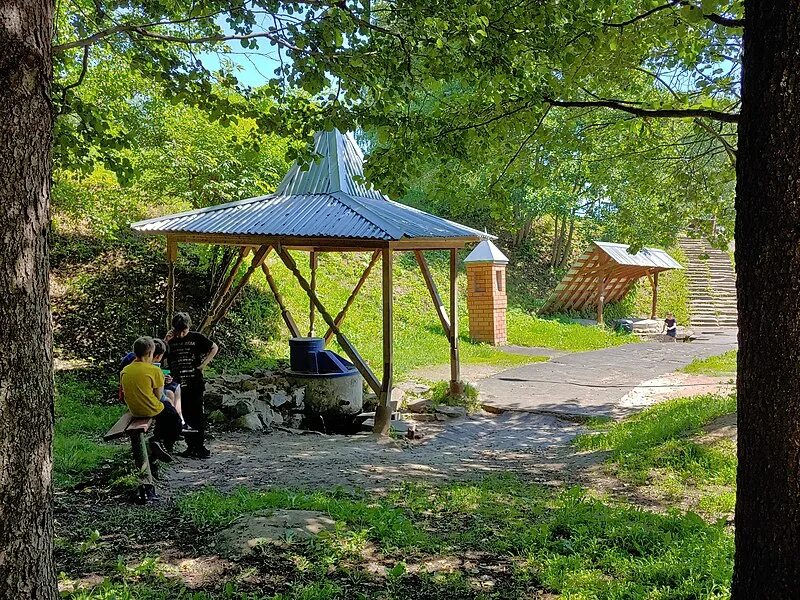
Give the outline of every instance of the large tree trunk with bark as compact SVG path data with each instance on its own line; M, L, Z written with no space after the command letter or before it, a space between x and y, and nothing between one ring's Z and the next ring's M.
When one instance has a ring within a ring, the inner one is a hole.
M736 263L738 274L739 332L740 342L738 372L738 489L736 509L736 557L732 596L737 600L797 598L800 593L800 5L797 1L751 0L745 3L743 90L737 181Z
M53 535L51 466L52 462L53 395L52 334L50 317L47 236L49 217L48 211L52 168L51 155L53 121L50 97L53 3L46 0L6 0L0 3L0 599L51 599L57 597L56 578L52 554Z

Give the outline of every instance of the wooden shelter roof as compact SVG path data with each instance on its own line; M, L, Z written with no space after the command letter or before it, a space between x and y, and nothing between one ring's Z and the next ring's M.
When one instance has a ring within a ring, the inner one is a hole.
M634 255L628 252L629 245L615 243L594 241L587 249L572 265L539 312L545 314L571 310L580 310L597 305L599 292L601 289L604 303L614 302L622 299L638 279L668 270L684 268L664 250L655 248L644 248Z

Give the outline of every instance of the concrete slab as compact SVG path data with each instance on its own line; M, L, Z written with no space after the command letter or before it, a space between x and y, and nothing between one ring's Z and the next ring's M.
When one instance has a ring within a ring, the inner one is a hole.
M695 359L717 355L736 347L736 330L727 330L713 335L701 336L697 341L671 343L643 342L594 351L562 355L544 363L536 363L507 370L480 381L478 385L483 403L496 409L582 417L603 416L618 418L630 413L631 409L620 405L620 400L638 384L672 372L685 366Z

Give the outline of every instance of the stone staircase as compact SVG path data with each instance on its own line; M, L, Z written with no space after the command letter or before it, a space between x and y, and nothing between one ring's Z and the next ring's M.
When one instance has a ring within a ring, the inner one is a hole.
M727 252L712 248L706 240L681 237L679 243L687 258L686 268L689 282L689 307L691 327L700 332L707 331L716 331L722 328L737 327L736 274L730 258Z

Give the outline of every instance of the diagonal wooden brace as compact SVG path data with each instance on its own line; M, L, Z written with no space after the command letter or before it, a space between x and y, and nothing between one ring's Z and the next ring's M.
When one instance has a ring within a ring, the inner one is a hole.
M373 254L371 259L365 270L347 300L343 307L333 320L337 327L341 327L347 312L357 296L361 288L366 281L373 267L381 255L381 250L376 250ZM334 334L333 329L329 327L324 336L326 346L330 341Z
M228 297L222 302L208 325L208 329L212 328L218 322L225 316L233 303L241 293L255 270L261 266L266 258L272 247L265 244L256 252L250 265L247 270Z
M277 285L265 261L261 266L261 267L271 290L280 309L282 317L288 329L293 337L301 337L301 334L289 310L285 304L283 297L278 289Z
M421 271L427 287L433 301L435 309L440 320L446 336L449 338L451 337L451 328L450 319L447 314L444 304L434 281L428 265L423 253L419 250L415 250L414 254Z

